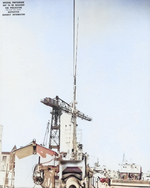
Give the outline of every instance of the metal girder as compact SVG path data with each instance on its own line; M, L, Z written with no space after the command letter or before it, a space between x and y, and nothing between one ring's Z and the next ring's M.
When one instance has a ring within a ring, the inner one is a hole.
M48 97L47 97L41 100L42 103L53 108L54 109L60 110L66 113L68 113L72 114L73 113L72 109L73 110L72 106L61 99L57 96L55 96L57 97L53 99ZM76 115L76 116L80 118L85 120L90 121L93 119L89 117L83 113L78 110L77 109L75 113Z
M51 128L50 132L49 147L51 149L57 149L59 152L60 146L60 122L61 110L53 107L51 114L52 114L51 121Z

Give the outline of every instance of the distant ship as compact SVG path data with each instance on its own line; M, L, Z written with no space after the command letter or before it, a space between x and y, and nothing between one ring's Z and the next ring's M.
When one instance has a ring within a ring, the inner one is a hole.
M150 182L148 178L147 178L146 179L144 174L143 176L142 167L139 165L134 164L136 163L129 163L125 162L121 164L120 165L120 169L117 171L107 170L104 165L101 167L97 162L94 170L93 181L93 186L96 187L100 187L101 184L103 184L114 188L119 186L124 187L150 187ZM150 176L146 174L146 177L149 177Z

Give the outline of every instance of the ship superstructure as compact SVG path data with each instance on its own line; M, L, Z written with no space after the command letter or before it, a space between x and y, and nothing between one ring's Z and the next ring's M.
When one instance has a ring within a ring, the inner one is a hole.
M83 152L83 148L82 143L77 142L77 118L80 118L84 120L91 121L92 119L83 113L76 109L76 81L77 61L77 57L75 39L75 0L73 0L73 62L73 70L74 68L73 77L73 102L70 104L66 102L57 96L54 98L47 97L41 100L42 103L51 108L51 122L48 122L44 139L43 145L36 144L36 140L34 140L28 145L11 152L21 159L30 155L39 155L38 163L35 167L33 171L33 180L36 185L40 185L44 188L54 187L65 188L77 188L81 187L88 188L90 187L90 179L92 175L92 171L88 164L88 154ZM64 129L64 125L68 133L68 139L63 140L61 137L62 135L61 131ZM48 134L49 135L49 139L48 148L45 147L48 140ZM41 159L46 158L47 161L43 163ZM67 143L67 149L64 149L63 146ZM67 115L67 119L65 121L64 115ZM51 156L49 161L47 158L48 155Z
M125 187L123 186L134 187L150 187L150 181L144 181L142 178L142 173L143 175L142 168L140 165L136 165L135 163L128 164L130 163L124 163L120 165L119 175L118 179L110 179L110 185L113 186L121 186Z
M136 180L140 180L142 175L142 167L139 165L134 164L136 163L128 164L130 163L125 163L120 165L119 175L119 179L129 179Z
M69 104L61 99L57 96L54 99L47 97L40 101L44 104L50 107L52 107L51 115L51 127L49 141L49 149L56 149L60 156L59 161L59 186L62 187L89 187L89 178L91 177L92 173L91 169L88 166L88 155L84 153L83 152L83 148L82 144L77 142L77 129L76 131L77 123L77 119L78 117L84 120L91 121L92 119L81 112L76 108L76 77L77 63L77 59L75 51L75 33L74 36L74 48L73 53L74 51L73 58L74 71L73 76L73 86L74 84L73 93L73 100L72 104ZM68 127L67 132L68 130L68 146L67 150L61 150L62 148L63 140L59 137L61 137L61 126L63 127L64 126ZM61 118L61 117L63 113L67 113L69 118L70 116L70 121L67 121L65 125L62 125ZM75 30L75 0L74 1L73 24Z

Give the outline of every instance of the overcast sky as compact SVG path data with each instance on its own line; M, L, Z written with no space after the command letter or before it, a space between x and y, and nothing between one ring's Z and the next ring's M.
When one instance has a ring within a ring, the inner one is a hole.
M78 128L82 130L82 140L85 152L89 154L92 162L96 162L98 157L100 165L105 165L111 168L118 168L118 165L122 160L124 152L127 160L143 166L144 171L150 170L150 64L150 0L76 0L76 20L79 16L77 71L77 109L92 117L92 122L87 122L83 120L78 120ZM18 147L26 145L35 138L39 144L43 142L47 122L50 118L50 108L40 103L40 99L47 97L53 98L57 95L66 102L70 103L73 99L73 6L72 0L59 0L55 1L49 0L44 1L40 0L35 1L25 0L25 5L22 10L26 16L0 16L0 123L3 127L2 151L11 151L14 145ZM1 9L4 13L4 8L1 3Z

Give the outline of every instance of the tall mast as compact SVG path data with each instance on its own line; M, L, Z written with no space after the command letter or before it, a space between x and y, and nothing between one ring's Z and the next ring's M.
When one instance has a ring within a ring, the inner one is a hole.
M76 146L77 142L76 133L76 119L77 115L76 114L76 75L77 63L76 59L75 46L75 0L73 0L73 75L74 81L73 96L73 112L72 116L73 130L73 145L72 152L76 152Z
M76 102L75 104L76 100L76 72L77 64L76 60L75 45L75 0L73 0L73 73L74 81L74 85L73 98L74 96L73 101L73 111L75 111L75 110L76 106L75 108Z

